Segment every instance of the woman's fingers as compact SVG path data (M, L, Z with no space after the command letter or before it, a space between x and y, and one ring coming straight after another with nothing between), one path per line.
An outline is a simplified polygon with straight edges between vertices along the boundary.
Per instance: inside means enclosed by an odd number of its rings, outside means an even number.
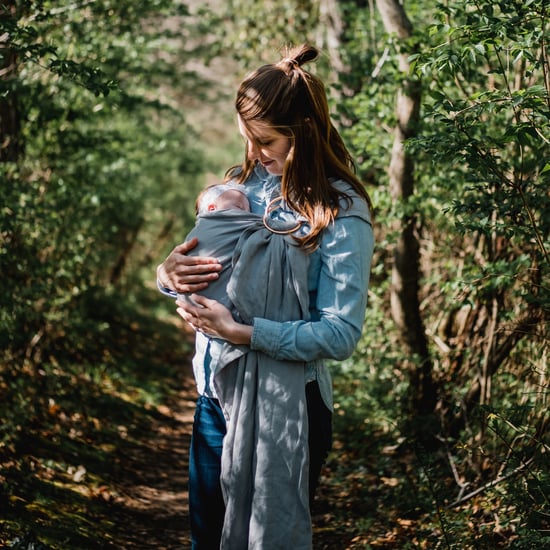
M187 294L203 290L207 287L209 283L219 278L219 271L221 268L221 264L200 264L192 266L185 266L185 268L178 269L177 272L172 279L173 280L176 291ZM215 268L215 272L211 270Z
M205 308L206 310L219 303L215 300L207 298L200 295L194 294L189 297L200 307L194 309L198 309L197 314L206 314Z
M174 270L179 277L193 277L197 275L215 275L211 278L218 278L218 273L222 267L217 260L207 261L209 259L197 258L192 258L198 261L195 262L190 262L191 258L187 256L184 256L185 260L183 260L175 266Z
M212 336L218 336L223 337L221 331L225 325L224 320L228 315L231 320L231 314L227 308L215 300L206 298L197 294L193 294L189 297L193 300L193 303L183 300L176 300L178 314L195 329Z
M157 268L157 276L159 280L165 286L180 293L188 293L200 291L207 287L209 282L216 280L219 276L222 266L217 259L213 257L193 256L187 254L197 245L198 241L195 237L189 241L176 246L162 264Z
M184 254L184 255L197 246L198 242L198 238L194 237L188 241L176 246L173 250L172 253Z

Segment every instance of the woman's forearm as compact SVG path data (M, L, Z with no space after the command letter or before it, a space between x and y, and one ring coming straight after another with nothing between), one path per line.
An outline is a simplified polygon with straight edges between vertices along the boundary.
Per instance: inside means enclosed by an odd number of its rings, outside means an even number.
M359 340L364 322L371 261L374 242L371 225L357 219L348 218L338 221L325 231L325 236L320 248L321 261L315 305L316 316L310 320L279 322L255 317L251 344L251 348L263 352L276 359L309 362L318 359L345 359L352 353Z

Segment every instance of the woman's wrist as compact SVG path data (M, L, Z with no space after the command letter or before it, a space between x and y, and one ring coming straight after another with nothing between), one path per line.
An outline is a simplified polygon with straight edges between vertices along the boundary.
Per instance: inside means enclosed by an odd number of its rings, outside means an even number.
M235 322L231 329L227 339L232 343L236 345L250 345L252 337L253 330L253 326L243 324Z

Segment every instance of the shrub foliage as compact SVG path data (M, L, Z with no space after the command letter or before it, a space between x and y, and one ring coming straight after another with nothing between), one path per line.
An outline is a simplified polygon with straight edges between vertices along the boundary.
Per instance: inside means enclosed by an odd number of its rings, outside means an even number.
M550 516L548 377L550 290L550 75L548 6L544 0L432 0L360 2L286 0L278 3L236 0L212 12L203 4L193 10L178 0L8 1L0 4L0 262L0 330L1 454L13 456L26 428L39 425L52 404L52 387L67 399L77 364L88 380L105 379L101 365L112 364L130 340L112 338L121 327L160 313L162 300L154 294L154 267L191 224L193 199L206 173L219 172L233 148L213 152L191 121L198 100L210 108L231 91L233 79L212 79L211 63L227 63L237 73L275 57L280 46L288 42L315 41L323 50L318 70L328 82L332 109L375 204L376 247L364 334L353 358L334 368L337 399L335 450L328 464L325 497L334 504L329 521L348 548L506 548L527 549L547 545ZM405 277L416 283L414 304L427 346L426 354L416 354L410 340L411 329L392 317L394 255L405 227L417 249ZM409 193L392 195L388 170L399 120L395 98L413 88L421 107L402 144L411 169ZM389 33L380 15L382 7L407 17L407 33ZM430 410L416 408L419 373L430 375Z

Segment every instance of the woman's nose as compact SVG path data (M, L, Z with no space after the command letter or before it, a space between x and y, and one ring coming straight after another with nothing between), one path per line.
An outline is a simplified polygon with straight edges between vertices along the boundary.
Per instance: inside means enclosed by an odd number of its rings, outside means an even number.
M258 146L253 142L248 140L247 145L247 152L249 160L253 160L258 159L260 155Z

